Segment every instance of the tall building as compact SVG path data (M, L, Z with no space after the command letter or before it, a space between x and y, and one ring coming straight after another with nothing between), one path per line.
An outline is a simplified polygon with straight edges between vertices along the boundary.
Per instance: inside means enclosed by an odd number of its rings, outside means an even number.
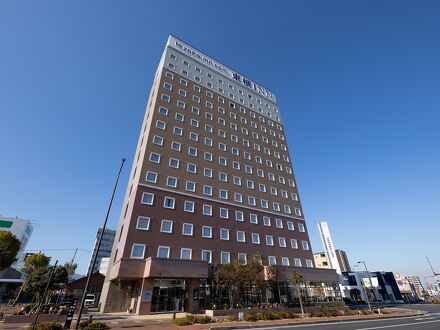
M412 288L414 293L416 294L418 299L420 300L424 300L426 296L426 290L425 290L419 277L417 276L405 276Z
M209 264L226 263L236 259L245 264L250 255L261 254L263 265L278 266L280 275L289 280L292 268L298 269L307 280L338 282L335 271L314 268L313 256L297 188L283 125L274 93L261 85L176 38L170 35L156 72L139 138L114 245L101 301L101 311L125 311L131 308L138 314L170 310L196 311L199 307L198 292L205 290L201 280L208 278Z
M338 249L337 248L334 252L338 266L342 273L343 272L351 272L351 268L345 251ZM317 252L319 253L314 253L314 258L315 264L317 268L327 268L331 270L332 266L328 260L327 256L325 252Z
M25 256L24 252L27 246L27 244L33 232L33 227L31 221L23 219L16 217L6 217L0 216L0 231L9 231L19 239L21 243L20 249L17 255L17 260L11 267L15 269L20 270L23 266L24 256Z
M102 232L102 228L99 228L96 234L96 240L95 238L94 248L92 253L90 263L89 261L88 273L92 266L93 258L97 254L96 262L93 269L93 273L97 272L99 271L101 262L103 258L109 258L111 254L112 247L115 239L116 231L109 229L105 229L99 250L98 249L98 241L100 236Z

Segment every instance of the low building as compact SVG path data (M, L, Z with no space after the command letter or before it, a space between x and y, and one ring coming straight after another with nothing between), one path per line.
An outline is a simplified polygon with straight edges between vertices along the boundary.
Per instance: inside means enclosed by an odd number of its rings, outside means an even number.
M97 272L92 274L89 285L88 294L92 294L95 295L95 301L98 302L100 298L105 277L102 273ZM81 299L87 279L87 275L83 277L67 284L66 289L66 294L71 294L75 296L75 298Z
M324 252L314 253L314 259L316 267L319 268L331 269L331 265L329 263L325 253Z
M16 217L6 217L0 216L0 231L9 231L19 239L21 243L20 249L17 255L17 260L11 267L20 271L23 266L24 258L25 257L24 252L27 246L27 244L33 232L33 227L31 221L23 219Z
M335 249L335 254L339 269L343 272L351 272L351 268L345 251L339 249ZM325 252L319 252L314 254L314 258L315 264L317 268L322 268L331 269L332 267L331 263L329 261Z
M4 303L15 297L15 292L20 286L23 282L22 273L10 267L8 267L0 272L0 303Z

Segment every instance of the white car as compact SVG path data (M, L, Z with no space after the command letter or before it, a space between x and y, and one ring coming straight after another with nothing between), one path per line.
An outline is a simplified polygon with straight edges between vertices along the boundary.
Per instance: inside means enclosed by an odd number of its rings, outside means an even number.
M94 307L95 303L95 295L91 294L87 294L86 297L84 304L85 307Z

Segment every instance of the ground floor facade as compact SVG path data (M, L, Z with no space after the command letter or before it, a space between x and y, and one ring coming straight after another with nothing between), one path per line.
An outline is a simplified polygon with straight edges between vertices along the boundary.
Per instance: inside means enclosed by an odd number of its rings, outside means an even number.
M126 312L141 315L164 312L198 312L208 309L230 309L230 289L211 280L211 265L206 262L198 261L149 258L143 261L123 259L114 265L110 272L109 280L104 283L99 309L103 312ZM259 286L253 285L242 287L236 293L235 308L258 306L265 304L282 304L292 306L298 304L298 298L300 293L304 303L309 304L328 301L342 301L339 289L338 279L334 270L279 266L277 270L277 279ZM299 287L292 284L290 280L293 268L302 274L304 281Z

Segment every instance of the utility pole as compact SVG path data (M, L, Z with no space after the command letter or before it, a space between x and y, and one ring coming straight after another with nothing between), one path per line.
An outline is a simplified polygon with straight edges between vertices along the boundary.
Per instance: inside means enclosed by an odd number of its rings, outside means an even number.
M107 212L102 229L98 242L97 247L96 254L94 254L90 269L89 269L86 283L85 285L83 294L79 308L79 311L75 328L78 329L80 323L83 310L86 297L94 266L95 265L101 243L106 227L107 222L111 208L118 183L123 166L126 160L127 159L123 158L121 163L117 177L112 194Z

